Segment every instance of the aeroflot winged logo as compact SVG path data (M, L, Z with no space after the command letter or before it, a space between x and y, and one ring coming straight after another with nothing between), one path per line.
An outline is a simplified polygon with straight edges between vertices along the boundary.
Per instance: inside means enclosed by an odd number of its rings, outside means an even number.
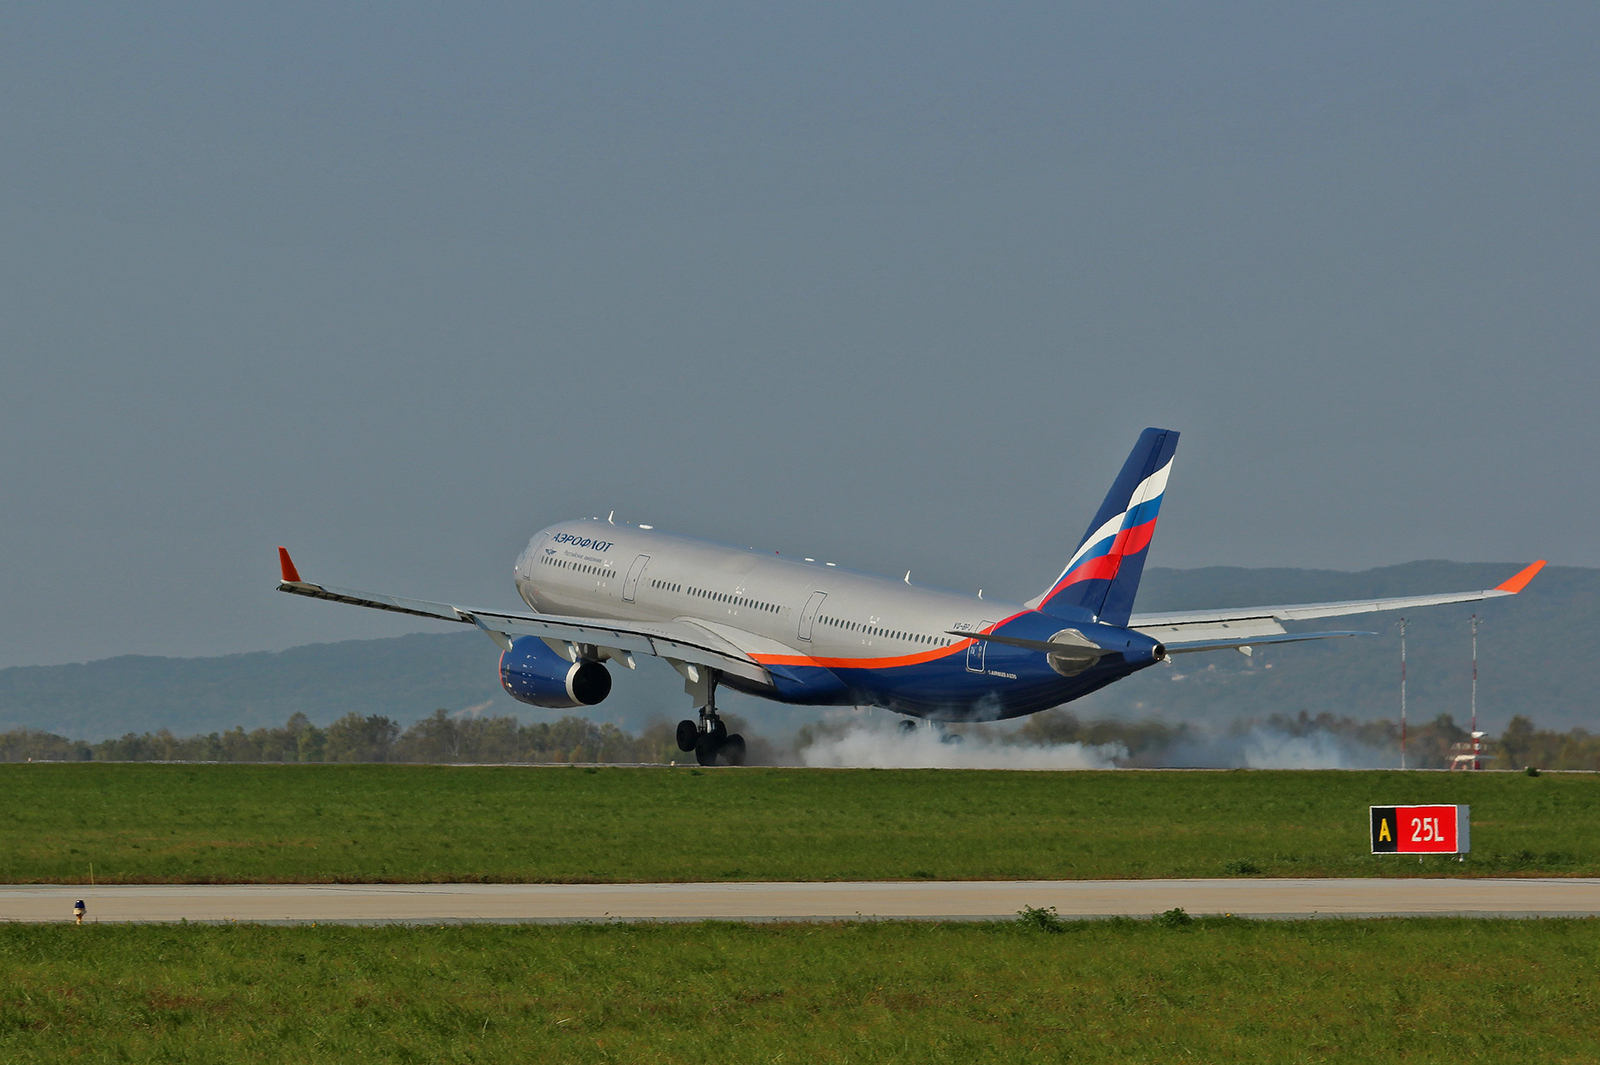
M577 536L567 533L560 533L552 537L552 542L559 544L566 544L577 548L605 552L614 546L614 542L597 540Z

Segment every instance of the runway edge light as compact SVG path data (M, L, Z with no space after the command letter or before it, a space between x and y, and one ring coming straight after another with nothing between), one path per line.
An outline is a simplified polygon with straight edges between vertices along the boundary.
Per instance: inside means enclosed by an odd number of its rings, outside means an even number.
M1411 854L1439 853L1462 854L1470 852L1470 807L1466 805L1421 805L1417 806L1369 806L1372 854L1394 853Z

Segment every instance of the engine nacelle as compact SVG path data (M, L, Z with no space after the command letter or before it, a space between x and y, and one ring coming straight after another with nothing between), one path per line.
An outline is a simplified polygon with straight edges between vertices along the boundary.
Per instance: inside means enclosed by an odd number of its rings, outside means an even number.
M510 650L501 654L500 675L503 688L518 701L549 708L567 708L596 705L606 698L612 688L612 679L606 667L598 661L583 660L573 663L553 651L541 638L524 635L514 640Z

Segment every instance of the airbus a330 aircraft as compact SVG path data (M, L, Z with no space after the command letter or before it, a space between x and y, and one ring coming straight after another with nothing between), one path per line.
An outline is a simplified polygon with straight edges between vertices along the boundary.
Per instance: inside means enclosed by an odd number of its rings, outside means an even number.
M477 626L502 649L499 670L504 690L520 701L552 709L599 704L612 688L608 661L634 669L635 654L663 657L683 676L699 718L680 722L676 741L702 765L743 760L744 740L728 733L715 708L718 684L786 703L809 705L873 705L931 721L990 721L1024 716L1069 702L1175 654L1357 635L1353 631L1287 632L1280 622L1471 601L1515 594L1544 566L1541 560L1489 590L1358 601L1137 615L1131 612L1175 454L1178 432L1153 428L1144 430L1081 542L1054 583L1026 603L1008 604L848 571L827 563L787 558L600 520L566 522L536 533L514 567L515 586L532 613L507 613L330 587L302 581L286 549L280 548L283 592Z

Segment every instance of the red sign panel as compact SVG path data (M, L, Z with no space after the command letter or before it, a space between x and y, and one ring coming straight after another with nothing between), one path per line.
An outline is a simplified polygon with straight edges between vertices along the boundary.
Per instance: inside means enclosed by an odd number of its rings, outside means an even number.
M1372 853L1465 853L1470 851L1469 807L1464 805L1431 805L1427 806L1370 806Z

